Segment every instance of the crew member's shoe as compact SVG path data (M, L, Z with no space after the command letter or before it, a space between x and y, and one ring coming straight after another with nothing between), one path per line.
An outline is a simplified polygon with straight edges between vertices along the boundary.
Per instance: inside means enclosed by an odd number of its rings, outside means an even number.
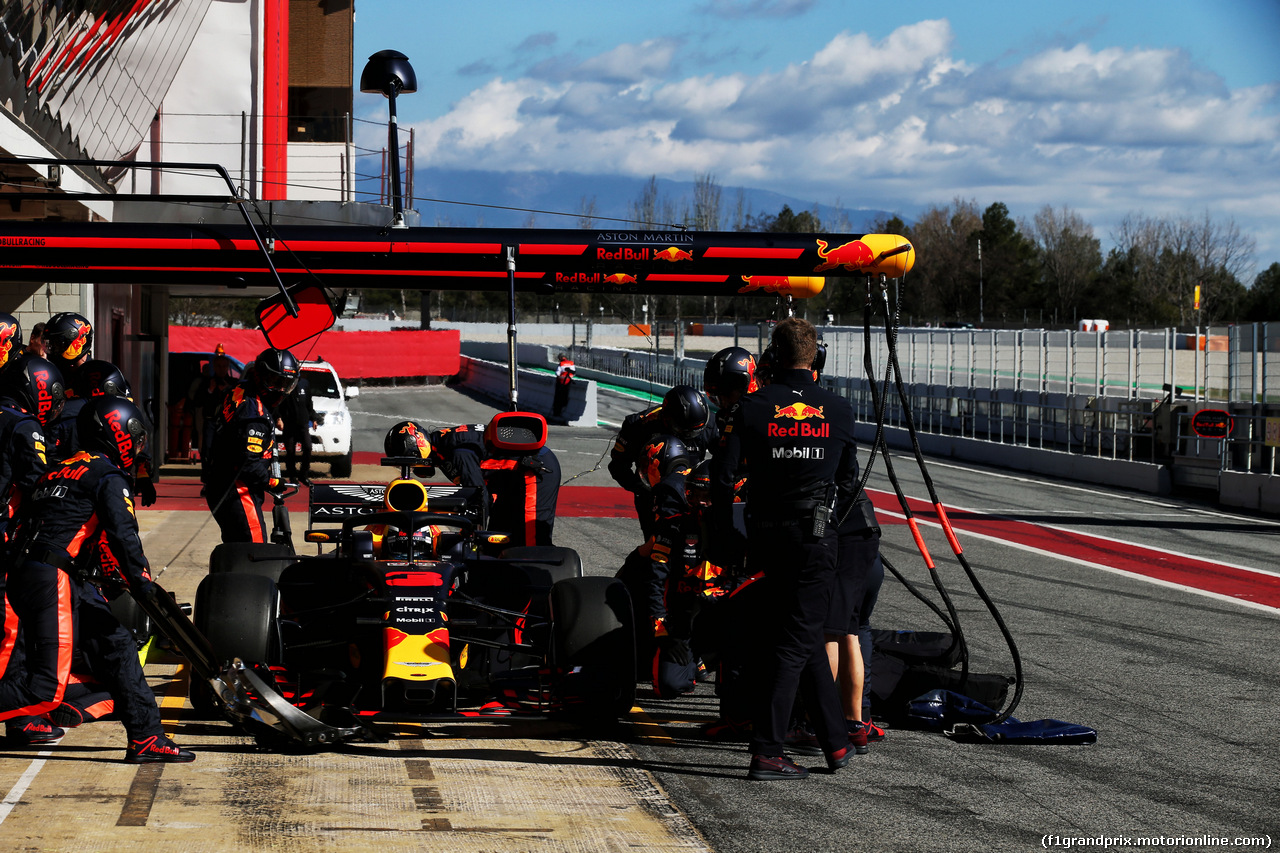
M159 734L136 740L129 740L125 759L127 763L151 763L155 762L186 763L195 761L195 753L180 747L164 734Z
M885 739L885 730L874 722L870 717L864 722L867 732L867 738L869 742L879 741Z
M868 739L868 725L864 722L860 721L846 720L850 743L854 748L855 753L860 755L869 753Z
M853 755L857 754L852 744L850 744L840 749L826 754L826 762L829 769L833 772L847 766Z
M809 774L808 769L798 765L785 756L775 756L753 755L748 775L748 779L756 781L777 781L806 779Z
M803 726L798 726L790 731L784 739L785 746L793 753L804 755L823 755L823 750L817 739L816 735Z
M751 732L751 723L722 718L702 725L702 735L709 740L716 741L729 741L744 742L748 740Z
M74 705L64 702L47 714L49 720L55 724L67 728L74 728L83 724L84 720L82 712Z
M17 718L7 721L6 732L8 741L26 745L35 745L51 743L56 741L63 737L65 733L62 728L41 717L28 716Z

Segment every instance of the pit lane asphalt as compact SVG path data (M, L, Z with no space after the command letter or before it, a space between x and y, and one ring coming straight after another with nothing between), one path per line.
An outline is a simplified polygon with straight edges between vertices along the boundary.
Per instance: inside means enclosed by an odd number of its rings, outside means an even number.
M1060 719L1097 728L1098 743L1088 746L967 745L936 734L898 729L843 771L797 783L749 783L743 778L747 759L743 745L710 744L697 736L697 726L717 715L710 684L675 702L656 701L642 689L643 720L628 746L717 851L831 850L1026 850L1040 847L1044 836L1267 836L1280 841L1280 777L1275 760L1280 659L1274 653L1280 612L1259 610L960 533L967 558L1014 634L1025 668L1025 693L1016 714L1021 720ZM1277 520L1225 512L1196 499L1156 497L935 460L929 469L944 503L1276 573L1280 568ZM954 561L941 534L926 525L924 534L966 627L973 672L1012 674L1009 654L985 608ZM640 539L634 519L562 518L556 523L556 542L579 549L589 574L611 574ZM551 427L549 442L575 485L609 485L604 468L588 473L611 440L612 430ZM879 628L938 630L936 618L890 578L872 620ZM928 586L927 573L904 525L886 525L883 552L918 585ZM601 420L617 421L646 402L603 391ZM911 461L898 456L896 468L908 495L928 498ZM449 421L434 405L418 409L412 391L389 409ZM889 490L881 461L868 486ZM360 407L373 412L384 395L370 395ZM1165 849L1197 849L1186 843Z

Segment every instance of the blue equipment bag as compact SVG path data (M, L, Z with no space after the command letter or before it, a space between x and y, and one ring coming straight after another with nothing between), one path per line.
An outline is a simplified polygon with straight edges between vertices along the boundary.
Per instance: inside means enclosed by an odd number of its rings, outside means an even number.
M999 724L982 724L960 723L945 731L945 735L959 741L983 743L1061 745L1094 744L1097 739L1097 731L1086 726L1050 719L1022 722L1012 717Z
M907 717L912 727L941 732L958 741L980 743L1031 744L1091 744L1097 741L1097 732L1086 726L1051 719L1023 722L1011 717L999 724L990 723L997 715L996 711L966 696L947 690L932 690L910 701Z

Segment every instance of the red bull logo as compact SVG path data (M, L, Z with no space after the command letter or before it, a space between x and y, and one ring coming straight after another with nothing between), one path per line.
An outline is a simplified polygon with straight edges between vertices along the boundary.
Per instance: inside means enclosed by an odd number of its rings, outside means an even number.
M819 257L823 260L822 264L814 268L814 273L840 268L852 272L856 272L869 266L873 263L875 256L871 248L861 240L855 240L830 249L826 240L816 240Z
M791 424L768 423L766 430L767 436L778 437L830 437L830 423L817 424L805 423L811 419L825 419L823 412L824 407L814 407L802 402L796 402L785 407L775 406L775 419L788 419L795 422Z
M0 368L9 362L13 346L13 340L17 332L17 326L13 324L0 324Z
M47 370L35 370L32 375L36 381L37 393L37 418L43 425L48 422L54 401L50 383L51 376Z
M634 249L630 248L621 248L613 251L603 248L597 248L597 260L626 261L649 261L654 259L651 248Z
M784 407L775 406L775 418L787 418L802 421L811 418L825 419L823 406L813 407L800 401Z
M133 438L120 416L119 412L113 410L106 413L105 417L111 429L119 453L121 465L126 468L130 467L133 462L132 452L134 445Z
M693 261L694 257L690 252L671 246L655 254L655 259L659 259L674 262L685 260Z
M68 345L61 356L68 361L73 360L81 356L89 342L92 331L91 325L77 321L77 330L75 336Z
M637 279L633 276L622 273L618 273L607 276L603 279L604 282L614 284L633 284L637 283Z
M740 276L746 284L738 290L740 294L760 290L769 293L787 293L790 289L789 276Z

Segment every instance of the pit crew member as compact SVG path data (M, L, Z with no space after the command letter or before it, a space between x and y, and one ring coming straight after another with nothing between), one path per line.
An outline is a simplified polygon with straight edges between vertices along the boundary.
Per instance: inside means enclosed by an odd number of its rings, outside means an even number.
M852 502L857 474L856 449L852 433L853 411L848 401L815 385L812 368L816 352L816 329L807 321L791 317L776 325L771 341L778 360L772 384L742 399L729 424L722 450L711 462L712 502L719 529L732 525L733 494L740 469L749 467L753 500L748 502L748 571L763 571L778 616L772 653L766 665L753 719L750 780L788 780L805 778L809 772L786 757L783 746L798 688L802 694L830 769L846 766L853 751L823 642L823 626L829 606L836 565L836 525L830 523L832 511L841 512Z
M258 355L249 376L225 395L215 421L210 453L202 461L206 500L221 530L222 542L265 542L267 537L262 508L267 491L277 489L283 484L273 466L276 440L274 411L283 402L299 375L299 363L288 350L266 349Z
M642 457L643 450L656 435L672 435L680 439L688 452L691 464L696 465L717 441L718 434L705 397L690 385L678 385L668 391L661 405L627 416L624 420L611 453L608 470L618 484L633 493L636 512L645 538L652 536L653 504L650 487L640 472L640 467L647 462Z
M47 427L59 414L64 401L60 372L49 361L23 352L0 370L0 550L4 557L4 571L10 571L12 558L9 547L15 515L29 501L33 488L48 468L50 444ZM25 679L25 651L19 643L19 619L6 596L4 602L4 635L0 645L0 671L12 679ZM7 738L10 742L36 744L54 741L62 736L62 730L37 715L18 715L6 721ZM5 576L0 573L0 594L5 592Z
M126 471L134 465L147 440L141 411L125 398L100 396L85 404L76 427L83 450L50 469L37 484L29 504L20 517L15 547L17 569L10 576L9 596L22 622L27 672L25 679L0 679L0 717L50 712L61 704L70 674L73 635L94 676L109 690L128 737L125 760L130 763L190 762L195 754L179 747L164 734L154 696L142 672L133 635L115 619L95 581L102 576L101 550L94 546L100 536L119 561L118 569L133 596L154 599L160 592L153 582L141 544Z

